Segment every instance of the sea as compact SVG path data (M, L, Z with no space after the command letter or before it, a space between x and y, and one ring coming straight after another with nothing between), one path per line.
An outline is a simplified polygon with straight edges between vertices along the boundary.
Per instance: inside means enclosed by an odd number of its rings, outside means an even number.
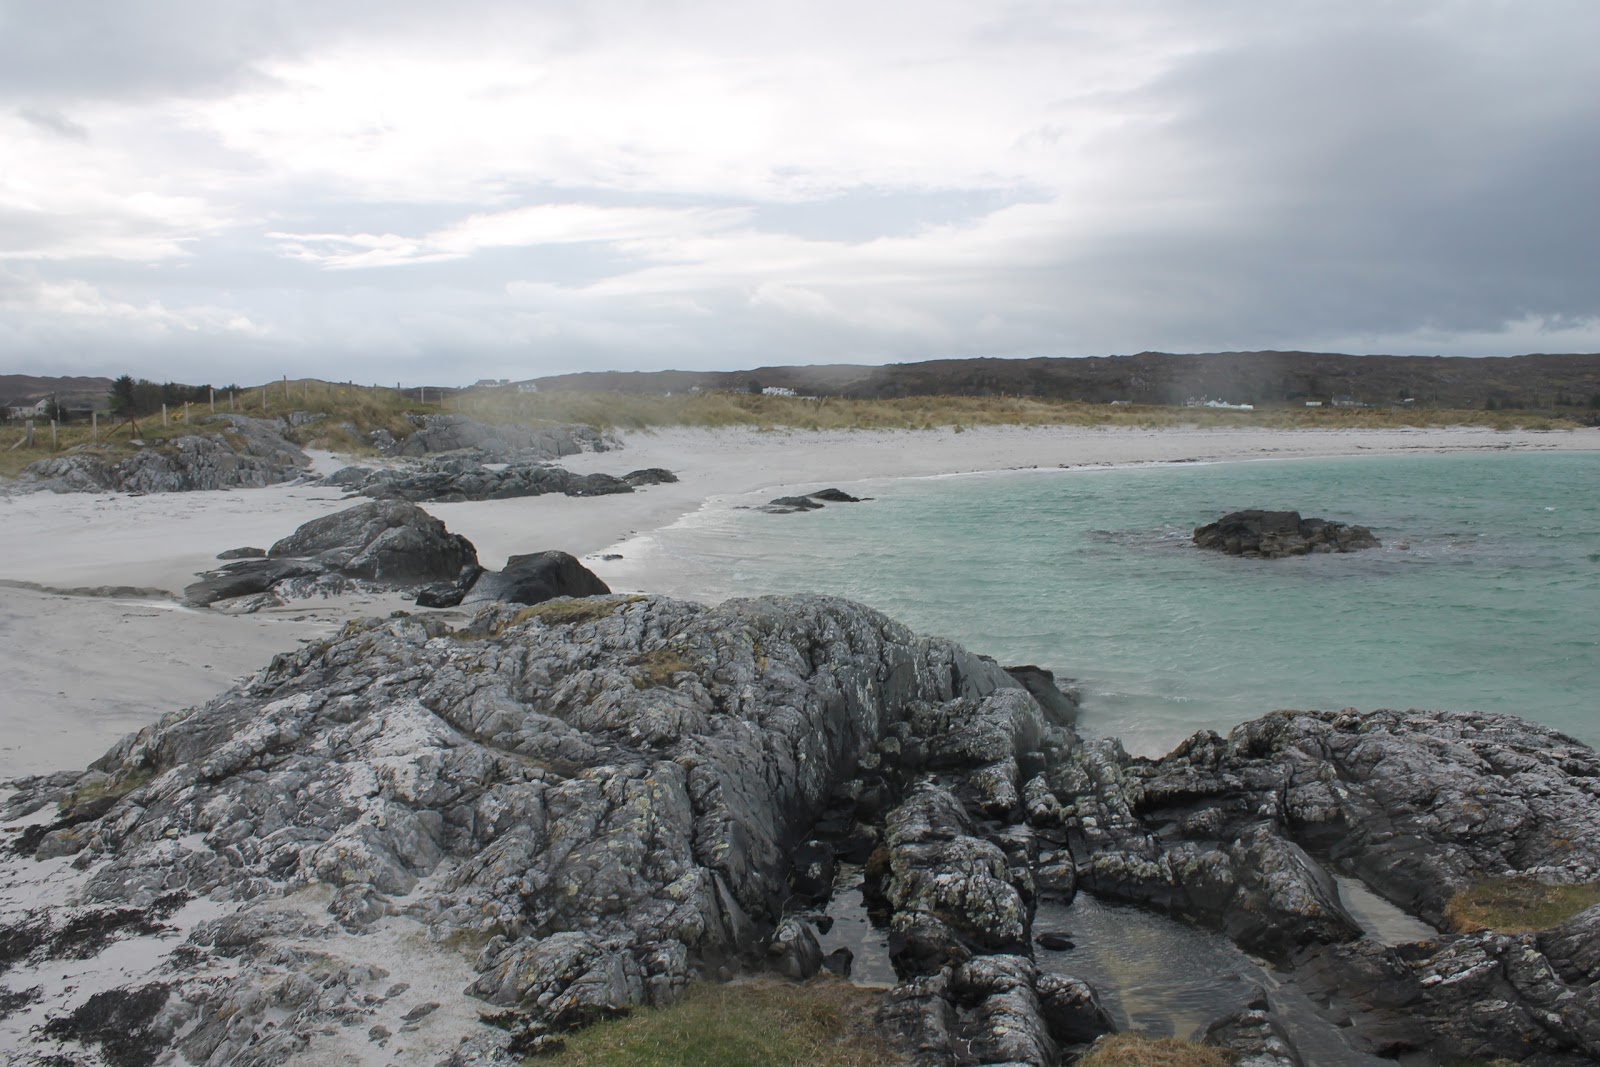
M774 515L758 509L769 497L822 485L778 487L753 496L715 499L698 512L621 548L637 587L707 600L798 592L836 593L879 609L919 632L945 636L1005 665L1036 664L1074 682L1081 694L1080 733L1119 737L1132 754L1159 755L1198 729L1222 731L1278 708L1476 710L1520 715L1600 745L1600 453L1489 452L1047 469L838 483L865 501L800 514ZM1370 527L1383 544L1379 549L1278 560L1239 559L1199 550L1190 541L1192 528L1246 507L1285 510Z

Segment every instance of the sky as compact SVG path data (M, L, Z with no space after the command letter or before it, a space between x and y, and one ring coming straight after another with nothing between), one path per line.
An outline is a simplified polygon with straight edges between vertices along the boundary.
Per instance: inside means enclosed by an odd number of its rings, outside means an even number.
M281 376L441 385L599 369L736 369L777 364L1261 349L1471 355L1600 350L1600 6L1592 0L1102 0L714 2L710 0L317 0L0 0L0 373L102 374L244 385Z

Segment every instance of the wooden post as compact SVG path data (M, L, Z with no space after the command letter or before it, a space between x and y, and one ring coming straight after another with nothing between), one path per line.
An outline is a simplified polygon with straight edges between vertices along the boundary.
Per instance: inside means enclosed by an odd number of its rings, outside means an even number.
M98 444L98 413L95 409L91 414L92 440L92 444Z
M262 411L266 413L267 407L267 399L268 387L264 385L261 388Z
M425 406L426 403L426 387L422 386L420 389L420 403Z
M183 410L183 419L187 427L189 421L189 414L190 402L185 400Z
M216 410L215 391L214 387L208 387L209 391L209 401L211 414L214 414Z
M26 424L25 447L32 449L34 443L34 421L30 418Z
M163 427L167 427L169 425L168 412L168 406L164 402L162 405L162 419Z
M53 418L50 422L52 444L51 445L52 451L56 450L58 446L57 420Z
M283 381L285 389L285 395L286 403L290 401L291 399L289 382L286 373L283 378Z

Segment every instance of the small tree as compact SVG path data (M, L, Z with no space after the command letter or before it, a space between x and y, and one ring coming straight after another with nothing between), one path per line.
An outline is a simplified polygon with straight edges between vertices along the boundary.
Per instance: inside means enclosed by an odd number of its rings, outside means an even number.
M123 374L113 381L109 395L109 410L114 415L133 416L135 401L135 381L131 375Z

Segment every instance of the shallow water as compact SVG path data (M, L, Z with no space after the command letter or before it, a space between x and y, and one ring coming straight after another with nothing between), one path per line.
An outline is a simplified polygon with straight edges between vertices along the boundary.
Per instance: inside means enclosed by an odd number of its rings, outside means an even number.
M875 499L791 516L740 509L776 493L715 505L627 548L630 570L667 592L694 591L709 599L802 591L835 593L873 605L920 632L944 635L1007 663L1033 662L1080 679L1084 694L1083 732L1120 736L1136 754L1158 754L1197 728L1225 729L1276 708L1409 707L1507 712L1543 722L1591 743L1600 741L1595 695L1600 679L1600 454L1489 453L1034 471L851 483L846 489ZM1240 560L1200 551L1188 543L1191 527L1247 507L1280 508L1370 526L1385 545L1376 551L1275 561Z

